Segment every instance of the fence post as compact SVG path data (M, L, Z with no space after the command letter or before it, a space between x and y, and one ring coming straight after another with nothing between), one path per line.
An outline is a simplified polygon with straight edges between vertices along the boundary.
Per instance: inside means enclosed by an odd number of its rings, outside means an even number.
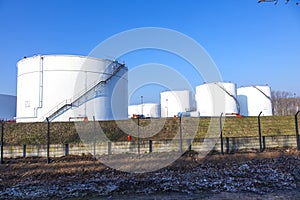
M4 133L4 125L2 120L0 123L1 128L0 126L1 138L1 155L0 156L1 156L0 160L0 164L1 164L5 163L3 161L3 149L4 141L3 143Z
M296 135L297 149L300 150L300 142L299 135L298 120L298 115L300 112L300 111L297 111L296 115L295 113L295 123Z
M138 115L138 133L137 137L138 149L138 159L140 159L140 143L139 139L140 127L140 115Z
M152 153L152 140L149 140L149 153Z
M260 152L262 152L263 151L262 146L261 130L261 126L260 117L262 113L262 111L261 111L258 116L258 128L259 140Z
M108 142L108 155L112 154L111 153L111 142Z
M50 151L49 153L50 149L50 122L48 117L46 118L47 122L47 162L49 165L50 161Z
M23 158L26 158L26 144L24 144L23 147Z
M65 144L65 156L68 156L69 154L69 144Z
M222 129L223 129L222 121L223 111L220 116L220 137L221 151L222 155L224 155L223 140L223 133Z
M226 139L226 153L229 154L230 150L229 142L229 138L227 136Z
M192 149L192 140L191 139L187 139L186 141L188 146L188 151L191 151Z
M183 147L182 136L182 113L179 113L179 117L180 129L180 153L184 152L183 151Z
M95 120L95 116L93 116L93 135L94 133L93 137L94 135L93 140L93 152L94 160L96 160L96 126L95 122L96 124Z
M262 140L263 150L264 152L266 148L266 145L265 136L262 136Z

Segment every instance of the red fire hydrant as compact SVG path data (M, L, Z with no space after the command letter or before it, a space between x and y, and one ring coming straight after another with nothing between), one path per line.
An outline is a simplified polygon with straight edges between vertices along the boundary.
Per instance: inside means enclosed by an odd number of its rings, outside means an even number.
M132 136L128 135L127 140L130 141L131 141L131 137Z

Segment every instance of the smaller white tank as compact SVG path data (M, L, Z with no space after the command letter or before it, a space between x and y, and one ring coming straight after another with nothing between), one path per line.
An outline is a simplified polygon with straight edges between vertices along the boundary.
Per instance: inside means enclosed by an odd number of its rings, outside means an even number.
M16 96L15 96L0 94L0 120L13 120L16 116Z
M141 112L141 110L140 105L129 105L128 108L128 118L134 117L132 116L135 115L142 113Z
M267 85L263 86L255 86L241 87L237 89L238 100L241 108L241 112L240 114L244 116L258 116L260 112L262 112L262 116L272 116L273 114L272 110L271 91L270 87Z
M183 90L181 91L168 91L162 92L160 93L161 111L161 117L173 117L179 113L180 112L188 112L195 111L195 99L194 95L191 91L187 90Z
M160 105L155 103L143 103L145 104L132 105L128 106L128 118L130 118L134 115L136 114L143 115L147 118L160 118Z
M142 106L142 110L141 114L142 114L146 117L155 118L159 118L161 117L160 110L160 105L155 103L147 103L140 105Z
M236 84L234 83L226 82L228 83L222 82L215 82L211 83L205 83L196 87L196 95L197 111L199 112L200 116L220 116L222 112L225 116L225 114L239 113L239 105L237 100L236 89Z

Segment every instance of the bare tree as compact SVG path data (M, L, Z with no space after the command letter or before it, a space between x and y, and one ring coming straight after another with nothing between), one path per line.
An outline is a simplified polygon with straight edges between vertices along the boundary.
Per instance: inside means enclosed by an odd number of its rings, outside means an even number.
M274 2L275 6L278 2L278 0L258 0L258 3L269 2ZM288 4L290 1L291 0L285 0L285 4ZM299 4L298 0L297 2L295 2L296 5L300 5Z
M287 115L293 115L299 109L298 104L300 101L300 97L296 97L296 94L294 93L283 91L272 91L272 99L273 111L274 115L278 115L282 116Z

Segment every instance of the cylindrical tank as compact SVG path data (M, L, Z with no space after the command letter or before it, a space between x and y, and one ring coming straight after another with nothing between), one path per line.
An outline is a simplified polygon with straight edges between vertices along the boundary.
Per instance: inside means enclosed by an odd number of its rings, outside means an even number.
M16 96L0 94L0 120L14 120L14 119L16 116Z
M177 116L179 112L188 112L195 111L195 99L194 95L191 91L187 90L183 90L181 91L168 91L162 92L160 93L161 111L161 117L172 117Z
M129 105L128 108L128 118L134 117L133 116L133 115L137 115L141 114L141 110L140 105Z
M272 116L273 114L272 109L271 92L271 88L267 85L264 86L255 86L241 87L237 89L238 100L240 104L241 108L241 115L246 116L258 116L261 111L263 116Z
M115 104L123 106L119 110L118 117L127 118L127 109L128 105L127 96L128 87L127 74L127 68L119 63L108 60L82 56L68 55L45 55L43 56L36 56L22 59L17 63L18 71L17 96L17 122L27 122L44 121L46 117L53 116L57 110L62 111L55 115L54 121L68 121L74 119L87 118L91 120L94 116L98 120L106 120L114 118L111 110L112 95L114 91L114 86L121 80L123 92L118 95L114 95ZM112 77L107 81L108 77ZM98 84L98 87L94 87Z
M225 82L214 82L212 83L205 83L196 87L196 93L195 97L197 106L197 111L199 112L200 116L220 116L222 112L224 115L229 114L235 113L239 113L239 105L237 100L236 89L236 85L235 83Z
M160 118L161 116L160 111L161 113L160 105L155 103L143 103L145 104L141 104L141 108L142 112L141 112L145 117L156 118Z
M132 105L128 106L128 118L130 118L137 114L140 115L144 115L144 117L149 118L160 118L160 105L155 103L143 103L145 104Z

